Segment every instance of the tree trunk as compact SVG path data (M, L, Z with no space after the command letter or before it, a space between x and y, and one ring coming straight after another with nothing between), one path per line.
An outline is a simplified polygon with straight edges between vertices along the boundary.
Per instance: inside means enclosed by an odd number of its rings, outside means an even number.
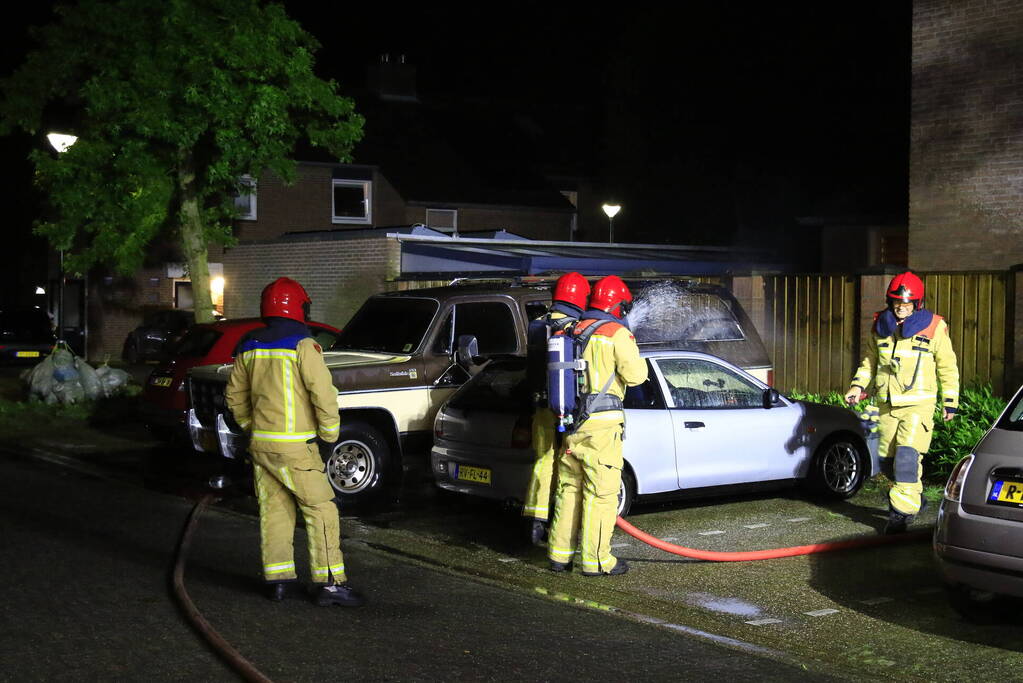
M190 150L183 150L179 153L178 176L180 231L181 245L183 249L191 282L196 322L213 322L213 313L208 262L208 247L204 232L198 199L195 186L195 173L193 159Z

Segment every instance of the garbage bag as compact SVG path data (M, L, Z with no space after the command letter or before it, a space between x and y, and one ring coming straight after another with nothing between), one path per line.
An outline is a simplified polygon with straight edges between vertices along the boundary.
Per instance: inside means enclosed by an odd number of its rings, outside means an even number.
M77 381L79 378L79 372L73 364L68 366L62 366L58 365L53 372L53 377L56 381L61 382Z
M95 400L105 396L105 390L101 379L96 370L83 359L75 358L75 364L86 398L90 400Z
M83 402L85 396L85 391L81 384L77 379L61 382L55 382L52 393L60 403L67 405Z
M106 372L101 375L101 381L109 397L123 390L127 385L130 379L130 374L124 370L113 368L108 368Z
M54 381L53 376L55 368L51 355L39 363L33 369L29 381L29 392L31 397L44 398L51 393Z

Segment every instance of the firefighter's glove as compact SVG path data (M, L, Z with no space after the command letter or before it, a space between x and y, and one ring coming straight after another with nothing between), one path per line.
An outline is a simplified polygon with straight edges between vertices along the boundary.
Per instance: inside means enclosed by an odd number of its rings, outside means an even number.
M860 401L863 394L863 389L857 385L853 385L847 392L844 397L845 402L851 405Z

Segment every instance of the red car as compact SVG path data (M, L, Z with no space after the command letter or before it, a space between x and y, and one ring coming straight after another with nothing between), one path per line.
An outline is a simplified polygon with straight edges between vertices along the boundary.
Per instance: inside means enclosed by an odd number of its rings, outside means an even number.
M160 363L149 376L142 393L142 415L147 425L157 436L171 440L188 437L186 420L188 407L187 386L187 372L190 368L202 365L233 362L233 351L244 334L265 324L258 318L242 318L193 325L169 352L169 359ZM325 350L332 347L340 330L324 323L310 322L309 327L314 338Z

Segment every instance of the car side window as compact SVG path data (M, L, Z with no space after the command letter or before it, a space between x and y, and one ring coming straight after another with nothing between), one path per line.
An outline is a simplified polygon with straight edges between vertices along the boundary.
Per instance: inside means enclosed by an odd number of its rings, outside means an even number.
M763 407L763 390L735 372L724 366L703 359L665 359L656 361L668 386L674 407L684 409L757 408Z
M448 314L440 328L440 332L434 344L434 351L438 353L450 354L460 335L474 335L477 339L480 355L489 355L515 353L518 347L515 323L511 308L504 302L469 302L456 304ZM454 330L452 335L452 318L454 322Z
M637 386L627 387L623 403L626 409L665 409L665 403L662 393L655 378L655 374L650 369L648 360L648 379L643 383Z

